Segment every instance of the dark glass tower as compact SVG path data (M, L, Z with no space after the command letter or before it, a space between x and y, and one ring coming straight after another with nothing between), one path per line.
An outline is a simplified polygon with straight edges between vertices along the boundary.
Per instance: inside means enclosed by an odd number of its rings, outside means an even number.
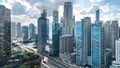
M28 26L22 26L22 34L23 42L26 41L28 41Z
M53 18L52 31L52 45L50 47L50 55L53 56L59 56L59 42L60 30L60 26L58 22L58 11L54 11L53 14Z
M29 34L30 38L28 39L32 40L35 40L35 28L34 24L30 23L32 24L29 24Z
M43 13L42 13L40 18L38 20L38 37L37 41L38 51L41 52L45 51L45 46L47 42L47 18L46 14L47 14L46 10L43 10Z

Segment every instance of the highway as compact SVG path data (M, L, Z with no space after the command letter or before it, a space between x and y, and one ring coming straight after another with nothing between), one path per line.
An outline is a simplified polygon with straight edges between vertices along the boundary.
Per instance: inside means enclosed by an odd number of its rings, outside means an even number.
M38 55L39 55L39 56L42 60L44 57L48 57L50 61L49 62L50 64L58 68L85 68L83 67L77 66L77 65L64 62L58 58L55 58L50 56L46 53L41 52L43 53L41 53L36 50L38 49L32 48L34 47L23 45L25 44L17 43L18 47L20 47L21 48L23 52L28 51L30 52L31 51Z

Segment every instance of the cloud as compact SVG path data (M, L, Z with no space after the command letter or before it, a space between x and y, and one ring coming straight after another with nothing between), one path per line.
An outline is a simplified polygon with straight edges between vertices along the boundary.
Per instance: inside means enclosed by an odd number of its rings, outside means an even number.
M90 2L102 2L104 0L90 0Z
M99 9L99 7L95 5L94 4L90 10L89 9L89 14L94 14L97 9Z
M19 15L26 14L26 7L19 2L14 2L13 6L12 7L12 14L15 15Z

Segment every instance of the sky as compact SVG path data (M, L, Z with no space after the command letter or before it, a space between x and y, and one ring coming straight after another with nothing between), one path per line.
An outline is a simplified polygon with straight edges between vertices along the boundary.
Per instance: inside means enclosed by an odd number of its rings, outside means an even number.
M87 16L91 17L92 23L94 22L95 18L95 11L99 6L100 12L100 20L103 20L104 22L109 20L120 19L120 0L44 0L44 6L47 11L47 16L49 20L50 18L50 23L52 23L53 17L52 19L53 12L54 10L58 10L59 12L59 20L63 15L63 13L64 9L63 11L64 2L67 1L73 1L73 15L75 15L76 21L78 21L85 17L86 16ZM23 26L24 25L28 25L30 23L34 23L37 27L37 19L40 17L42 8L43 8L43 0L0 0L0 4L3 5L4 5L8 8L11 9L11 18L12 22L21 22Z

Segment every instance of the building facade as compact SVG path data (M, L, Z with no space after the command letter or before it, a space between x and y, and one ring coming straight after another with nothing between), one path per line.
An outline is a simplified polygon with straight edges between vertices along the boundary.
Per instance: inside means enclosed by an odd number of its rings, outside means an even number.
M7 62L10 58L11 54L11 18L10 9L9 9L2 5L0 5L0 68L2 68Z
M59 43L60 29L60 24L58 22L58 11L54 11L53 14L53 18L52 31L52 46L50 46L50 55L53 56L59 56Z
M92 36L91 34L92 38L92 41L91 39L92 43L91 42L92 46L91 49L92 47L91 55L92 53L92 65L91 63L92 67L93 68L104 68L104 52L105 54L104 48L105 44L104 46L104 29L102 25L98 23L99 24L93 24L92 27Z
M29 24L29 39L31 40L35 40L35 28L34 24L30 23L32 24Z
M111 45L113 58L115 58L115 41L119 39L119 33L118 22L119 21L115 20L111 22L111 30L110 28L111 32L111 39L110 43Z
M28 26L22 26L22 35L23 41L28 41Z
M19 21L17 24L17 38L22 38L22 30L21 23Z
M45 51L45 46L47 42L47 14L46 10L43 10L43 13L42 13L40 18L38 20L38 36L37 41L38 51L41 52Z
M83 56L83 22L79 21L78 20L75 24L75 33L76 47L76 64L77 64L81 65L85 63L83 63L84 61L85 56L84 58Z
M120 68L120 39L118 40L116 40L115 51L116 58L114 62L113 60L111 67L110 65L110 68Z
M16 37L16 32L17 34L16 30L17 32L16 28L17 30L16 26L17 26L15 22L11 22L11 39L15 39Z
M74 52L75 47L74 42L75 44L74 39L74 35L73 37L74 33L73 35L74 30L72 29L74 29L73 26L74 22L73 24L73 9L72 2L64 2L64 15L63 19L64 17L62 24L62 36L60 36L60 45L59 43L60 47L60 53L59 54L61 59L64 60L71 62L72 60L67 58L66 54L67 55L68 55L72 57L70 54ZM66 56L67 59L63 58Z

